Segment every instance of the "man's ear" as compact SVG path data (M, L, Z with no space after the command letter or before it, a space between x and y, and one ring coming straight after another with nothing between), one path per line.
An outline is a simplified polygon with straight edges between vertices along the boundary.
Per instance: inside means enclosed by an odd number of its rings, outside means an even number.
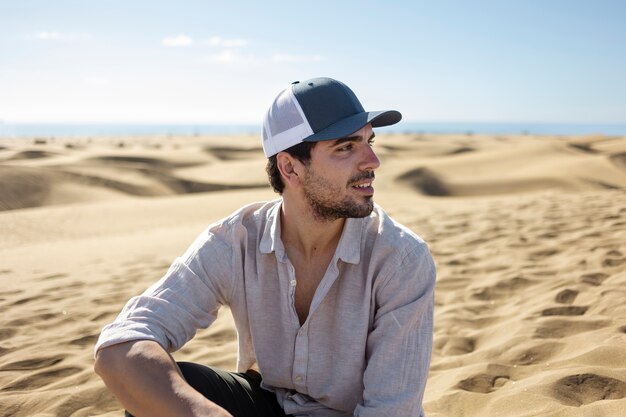
M291 186L295 186L300 183L300 177L298 176L298 172L302 172L302 163L296 158L295 158L286 152L281 152L277 154L277 167L281 174L283 181L285 185L290 184Z

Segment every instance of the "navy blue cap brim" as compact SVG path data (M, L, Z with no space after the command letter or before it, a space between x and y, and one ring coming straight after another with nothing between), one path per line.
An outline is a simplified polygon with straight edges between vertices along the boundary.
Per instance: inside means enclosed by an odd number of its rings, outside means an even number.
M379 127L392 125L397 123L401 120L402 116L400 112L393 110L385 111L363 112L348 117L337 122L318 132L303 139L304 142L313 142L337 139L348 136L362 128L369 123L374 127Z

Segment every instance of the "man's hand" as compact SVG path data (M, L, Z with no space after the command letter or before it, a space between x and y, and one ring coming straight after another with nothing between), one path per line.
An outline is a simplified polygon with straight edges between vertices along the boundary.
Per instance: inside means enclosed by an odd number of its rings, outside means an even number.
M98 351L94 369L109 389L126 409L136 417L200 416L205 417L233 417L225 409L207 399L191 387L184 379L174 359L155 341L139 340L109 346Z

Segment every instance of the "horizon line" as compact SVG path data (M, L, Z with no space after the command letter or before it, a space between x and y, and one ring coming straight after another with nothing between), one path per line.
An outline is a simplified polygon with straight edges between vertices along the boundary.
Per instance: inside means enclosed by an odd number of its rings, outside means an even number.
M134 125L143 126L191 126L195 125L212 126L250 126L257 125L262 128L262 122L258 122L240 121L236 122L218 121L117 121L113 120L105 121L9 121L0 119L0 125L126 125L130 126ZM525 124L536 125L540 124L551 125L626 125L626 121L572 121L552 120L548 121L532 120L511 120L501 121L479 120L456 120L452 119L442 120L415 120L403 120L394 125L384 127L398 126L404 124L483 124L498 125Z

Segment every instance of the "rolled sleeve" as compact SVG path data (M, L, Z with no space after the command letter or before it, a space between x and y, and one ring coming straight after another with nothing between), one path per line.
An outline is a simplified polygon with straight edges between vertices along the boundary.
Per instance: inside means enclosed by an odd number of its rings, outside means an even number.
M210 233L206 232L195 241L183 257L177 259L162 278L141 295L130 299L114 322L104 327L95 348L95 352L105 347L134 340L152 340L158 343L169 352L179 349L194 336L198 329L207 327L215 321L220 306L227 303L231 290L232 274L227 273L232 269L230 251L230 247Z
M360 417L380 416L407 417L423 416L422 401L428 373L432 348L433 326L434 291L436 272L434 263L426 245L422 243L408 254L399 262L376 295L376 311L373 328L367 340L367 363L364 375L363 402L356 407L354 415Z

